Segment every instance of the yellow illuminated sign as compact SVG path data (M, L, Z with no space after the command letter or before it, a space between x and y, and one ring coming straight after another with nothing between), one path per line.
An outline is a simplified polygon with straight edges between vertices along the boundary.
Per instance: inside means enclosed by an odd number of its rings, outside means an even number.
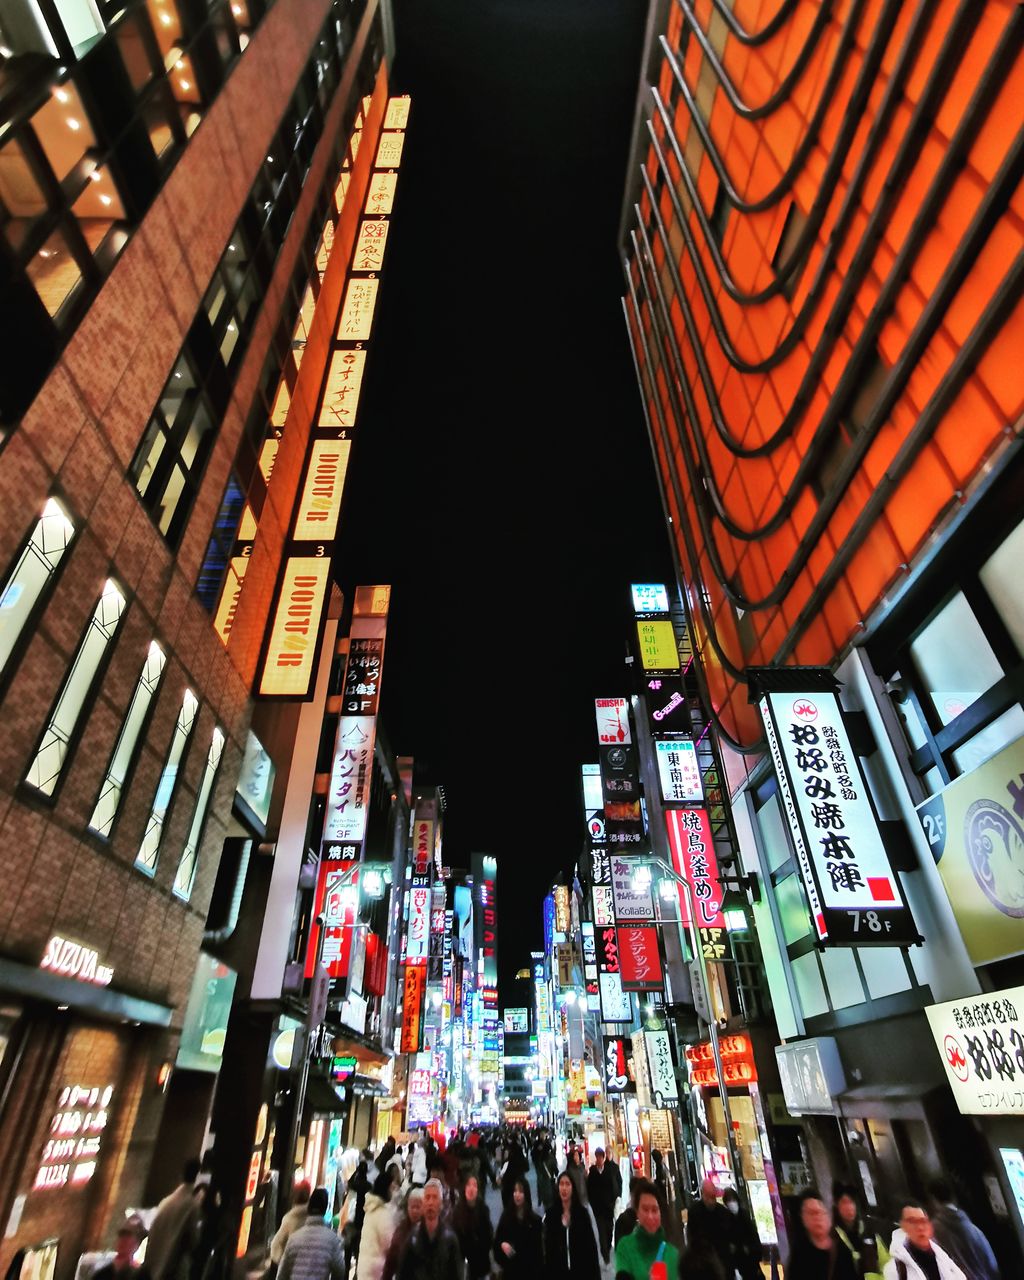
M408 122L411 100L407 94L389 99L384 121L383 128L388 130L393 129L405 129Z
M351 445L348 441L334 441L316 440L313 445L300 498L294 536L296 541L331 541L335 538Z
M264 480L265 484L269 484L278 452L280 443L278 438L273 436L265 440L260 453L258 465Z
M338 327L337 338L342 341L363 341L368 339L371 330L379 283L377 279L354 278L349 281Z
M656 671L679 670L680 662L673 625L670 620L643 620L637 622L637 629L641 661L645 671Z
M246 503L244 507L236 539L241 542L250 542L255 539L257 531L257 521L250 505Z
M259 690L260 696L281 697L305 696L308 692L313 670L318 632L330 575L330 560L325 556L291 556L286 563L276 609L270 632Z
M392 213L398 174L391 172L381 172L372 174L368 190L364 212L371 216L388 215Z
M284 427L290 404L290 393L286 382L283 377L278 387L271 415L271 425L278 427Z
M376 272L381 270L388 232L389 222L385 219L366 219L361 224L353 258L352 269L356 271L369 271Z
M333 352L327 376L323 400L317 424L319 428L342 428L354 426L365 364L366 352L362 350Z
M380 584L371 586L362 586L356 588L353 607L353 615L358 617L373 616L386 616L389 609L391 585Z
M222 643L227 644L229 636L236 612L243 581L249 562L247 555L231 558L213 625Z
M333 221L329 220L325 223L321 243L318 250L316 264L318 272L322 278L327 269L335 234Z
M343 208L351 177L351 173L347 168L340 173L338 183L335 190L335 205L339 215Z
M382 133L377 153L375 168L380 169L394 169L400 166L405 137L405 133Z

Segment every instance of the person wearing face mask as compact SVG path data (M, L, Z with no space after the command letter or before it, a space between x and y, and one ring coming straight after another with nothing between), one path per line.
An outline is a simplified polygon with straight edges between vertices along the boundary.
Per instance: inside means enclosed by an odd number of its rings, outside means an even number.
M762 1280L763 1274L761 1270L762 1246L756 1228L750 1218L743 1210L737 1191L731 1187L725 1190L722 1197L722 1204L734 1216L736 1229L732 1242L732 1265L741 1280Z

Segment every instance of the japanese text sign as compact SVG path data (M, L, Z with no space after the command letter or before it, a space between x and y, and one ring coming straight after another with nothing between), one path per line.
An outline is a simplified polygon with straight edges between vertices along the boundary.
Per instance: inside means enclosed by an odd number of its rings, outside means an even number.
M424 964L405 964L403 974L403 1004L400 1049L401 1053L417 1053L420 1046L423 998L426 979L426 968Z
M620 972L623 989L645 991L662 989L663 975L658 943L658 931L655 926L643 925L618 928L619 958Z
M629 1059L632 1054L632 1046L630 1040L619 1037L607 1037L603 1038L604 1051L603 1058L604 1069L603 1081L606 1094L620 1094L635 1092L635 1083L629 1069Z
M675 1071L668 1033L665 1029L653 1030L644 1030L643 1040L646 1050L649 1075L649 1086L654 1107L663 1108L678 1099Z
M662 799L666 804L699 802L703 800L703 791L695 746L689 738L667 741L655 741L655 748Z
M722 910L722 892L708 814L705 809L665 810L665 816L673 867L690 887L696 913L696 923L700 929L725 929L725 919ZM690 895L679 885L679 895L682 924L688 925L690 921Z
M409 910L405 957L407 962L420 962L428 957L430 925L430 887L425 877L413 877L413 882L409 890Z
M687 699L681 679L667 676L649 676L644 678L642 685L650 729L653 734L691 733L691 721Z
M636 626L639 654L644 672L659 671L679 671L680 661L673 625L668 619L637 620Z
M599 973L599 987L601 1020L606 1023L630 1022L632 1017L632 1009L630 995L623 990L620 975L616 973L603 973Z
M942 1058L948 1083L962 1114L1024 1116L1024 999L1024 986L931 1006L925 1010L937 1048Z
M324 830L324 843L360 843L365 833L367 806L369 800L375 732L375 719L371 716L344 716L339 720L332 771L328 794Z
M669 601L668 592L664 584L631 584L631 592L633 609L636 614L669 614Z
M597 698L595 702L595 707L598 737L599 743L603 745L623 745L631 743L628 703L625 698Z
M631 858L613 855L611 859L611 873L615 912L618 923L647 922L655 919L652 893L650 884L643 888L634 886L634 875L638 867L637 861Z
M896 945L918 941L918 934L883 845L866 787L844 724L837 694L815 687L813 695L767 692L760 700L760 710L786 816L789 824L818 940L843 945Z
M352 869L359 864L353 859L332 860L324 858L319 864L315 897L314 917L324 915L324 937L320 954L321 961L331 979L347 977L359 900L358 873L352 874ZM311 927L306 959L305 976L310 979L314 973L319 937L319 927L314 923Z

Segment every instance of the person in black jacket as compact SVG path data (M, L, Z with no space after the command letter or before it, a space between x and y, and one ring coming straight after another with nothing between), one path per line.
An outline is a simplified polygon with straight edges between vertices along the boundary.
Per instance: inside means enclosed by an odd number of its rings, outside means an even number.
M541 1220L533 1210L530 1187L526 1178L520 1178L513 1185L511 1203L501 1216L494 1237L493 1256L505 1280L539 1280L543 1259Z
M564 1170L557 1180L557 1199L545 1216L543 1228L544 1254L544 1280L596 1280L600 1275L600 1260L596 1227L590 1210L582 1203L573 1180Z
M480 1192L477 1177L471 1174L466 1180L461 1196L454 1209L452 1216L452 1227L459 1241L466 1264L466 1280L479 1280L489 1274L493 1228L488 1208Z
M763 1280L761 1264L763 1250L756 1226L751 1219L744 1211L737 1191L731 1187L724 1191L722 1199L723 1206L733 1215L736 1229L734 1242L733 1265L741 1280Z
M587 1176L588 1199L597 1225L602 1257L605 1262L609 1262L614 1220L615 1204L621 1192L621 1176L614 1162L607 1162L603 1148L595 1150L595 1161Z
M465 1266L459 1241L454 1232L441 1220L444 1190L440 1179L430 1178L423 1189L423 1216L410 1235L402 1253L396 1280L465 1280Z
M718 1200L718 1187L712 1179L706 1177L701 1185L700 1199L689 1208L687 1219L687 1246L703 1246L715 1254L727 1276L732 1274L739 1233L735 1218Z

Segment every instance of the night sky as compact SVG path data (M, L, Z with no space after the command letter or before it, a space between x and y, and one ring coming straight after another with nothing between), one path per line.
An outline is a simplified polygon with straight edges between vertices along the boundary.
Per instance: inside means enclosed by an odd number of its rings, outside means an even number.
M655 478L621 312L622 281L615 244L646 10L638 0L395 0L398 49L392 91L412 94L412 108L368 366L337 570L344 591L363 581L394 585L381 699L384 729L395 752L416 756L417 779L446 787L445 861L463 867L474 849L498 855L499 951L504 1001L514 1003L513 973L541 943L541 898L555 875L579 854L584 831L578 783L580 762L597 759L592 698L629 692L625 662L628 582L666 579L671 569Z

